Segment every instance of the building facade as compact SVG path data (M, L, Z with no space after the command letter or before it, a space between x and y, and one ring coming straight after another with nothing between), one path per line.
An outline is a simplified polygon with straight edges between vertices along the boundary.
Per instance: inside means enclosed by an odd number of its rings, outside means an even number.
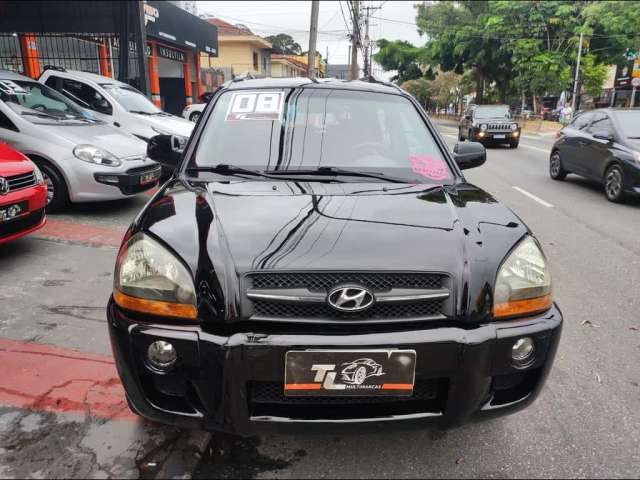
M276 78L307 77L306 64L290 58L286 55L271 53L271 77Z
M206 21L217 28L218 34L218 55L202 60L207 67L221 70L227 80L239 75L249 74L258 77L271 77L271 53L272 45L260 36L256 35L248 28L242 25L234 25L217 18L207 18Z

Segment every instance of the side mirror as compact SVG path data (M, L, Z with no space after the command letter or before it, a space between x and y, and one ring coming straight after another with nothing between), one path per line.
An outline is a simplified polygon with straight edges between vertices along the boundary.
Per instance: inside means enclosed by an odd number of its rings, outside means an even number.
M100 113L108 115L112 115L113 111L111 105L106 100L103 100L99 101L95 101L92 105L92 109Z
M593 137L597 139L604 140L608 142L611 142L614 138L612 134L609 131L605 130L599 130L601 131L596 131L593 133Z
M467 169L480 166L486 162L486 152L485 148L481 143L475 142L459 142L454 145L453 154L454 158L460 169Z
M151 159L159 163L164 167L172 170L176 168L182 159L184 147L187 140L183 140L179 137L172 135L157 135L150 139L147 146L147 156Z
M470 115L466 115L463 117L467 120L472 120L472 116Z

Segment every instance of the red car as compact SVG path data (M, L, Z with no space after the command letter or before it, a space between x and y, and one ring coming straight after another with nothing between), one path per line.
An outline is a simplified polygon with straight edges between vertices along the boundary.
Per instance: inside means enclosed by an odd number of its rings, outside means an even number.
M32 161L6 144L0 142L0 244L13 240L42 228L46 224L45 207L47 199L47 187L44 181L42 174Z

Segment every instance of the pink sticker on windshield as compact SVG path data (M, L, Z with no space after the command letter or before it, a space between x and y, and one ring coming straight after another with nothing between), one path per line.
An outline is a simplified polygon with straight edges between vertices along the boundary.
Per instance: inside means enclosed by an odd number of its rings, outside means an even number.
M413 172L433 180L445 180L450 179L450 175L448 167L443 159L427 155L411 155L409 158L411 159Z

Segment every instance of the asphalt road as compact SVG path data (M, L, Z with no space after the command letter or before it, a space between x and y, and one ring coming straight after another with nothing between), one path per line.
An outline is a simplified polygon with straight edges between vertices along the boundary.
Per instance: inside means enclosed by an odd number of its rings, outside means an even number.
M467 179L485 189L514 210L538 236L551 263L555 296L565 315L565 325L556 362L542 395L530 408L512 416L465 426L444 434L418 427L400 430L388 425L363 431L357 426L331 431L270 432L248 439L181 431L140 421L128 414L112 367L103 309L110 291L117 239L147 198L105 204L76 206L64 215L52 216L50 229L0 249L0 431L0 478L31 476L163 476L295 478L310 477L634 477L640 476L640 302L636 291L640 283L640 199L618 205L607 202L599 186L571 175L563 182L552 181L547 173L550 138L523 137L519 149L489 148L487 164L466 173ZM442 124L441 130L451 145L455 142L455 129Z

